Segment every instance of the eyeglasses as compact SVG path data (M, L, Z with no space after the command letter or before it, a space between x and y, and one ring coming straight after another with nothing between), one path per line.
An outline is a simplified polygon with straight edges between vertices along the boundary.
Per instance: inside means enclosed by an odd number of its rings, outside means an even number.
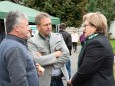
M90 25L85 25L85 24L81 27L92 26Z

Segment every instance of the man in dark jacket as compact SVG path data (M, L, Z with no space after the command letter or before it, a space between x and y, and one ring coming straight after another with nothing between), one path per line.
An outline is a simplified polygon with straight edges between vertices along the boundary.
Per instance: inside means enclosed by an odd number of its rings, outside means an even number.
M66 24L65 23L61 23L59 26L59 33L61 33L63 37L67 47L68 47L70 54L71 56L72 44L72 39L70 33L69 34L66 30L65 32L66 28ZM69 60L66 64L66 67L68 71L69 77L70 79L71 77L71 64Z
M38 86L38 75L36 69L36 68L32 59L32 56L31 56L26 44L27 44L26 41L30 35L29 29L30 31L30 29L28 25L28 21L27 16L26 16L18 11L14 11L16 12L10 12L7 17L6 20L6 28L7 34L3 41L1 42L0 47L0 86Z

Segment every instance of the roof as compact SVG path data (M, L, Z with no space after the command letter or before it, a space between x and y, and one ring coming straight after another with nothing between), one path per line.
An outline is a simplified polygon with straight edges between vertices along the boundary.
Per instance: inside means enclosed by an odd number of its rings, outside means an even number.
M38 13L39 13L41 12L31 8L29 8L25 6L19 4L13 3L9 1L0 1L0 19L2 19L6 18L6 15L11 11L19 11L27 15L29 19L29 23L30 22L34 23L35 22L35 18ZM60 24L60 18L51 16L52 25L53 24Z

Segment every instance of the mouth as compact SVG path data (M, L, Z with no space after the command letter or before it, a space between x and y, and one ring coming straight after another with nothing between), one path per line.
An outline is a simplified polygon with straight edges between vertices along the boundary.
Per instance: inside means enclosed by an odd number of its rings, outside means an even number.
M51 32L51 30L47 30L47 32Z

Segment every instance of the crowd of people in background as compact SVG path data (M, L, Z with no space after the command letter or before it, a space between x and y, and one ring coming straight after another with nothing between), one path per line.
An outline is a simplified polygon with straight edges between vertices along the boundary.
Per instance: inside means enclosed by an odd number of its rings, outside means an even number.
M6 26L6 32L7 34L5 36L5 31L1 25L1 22L0 25L0 86L64 86L63 80L62 77L65 78L66 84L69 86L115 86L115 83L113 73L113 67L114 55L109 41L106 36L107 32L107 20L105 16L101 13L100 12L96 12L88 13L83 16L83 25L82 27L84 28L83 32L84 33L79 36L77 30L74 30L72 34L71 34L66 31L66 27L67 27L65 23L61 23L59 26L59 33L56 33L52 32L52 25L50 15L46 13L42 12L38 14L35 18L35 23L38 30L38 34L32 36L31 30L29 27L28 19L26 15L18 11L12 11L7 15L5 24ZM70 60L72 53L76 53L77 49L78 43L79 41L82 47L82 48L78 57L78 62L76 62L78 66L78 69L74 75L75 76L71 76L71 62Z

